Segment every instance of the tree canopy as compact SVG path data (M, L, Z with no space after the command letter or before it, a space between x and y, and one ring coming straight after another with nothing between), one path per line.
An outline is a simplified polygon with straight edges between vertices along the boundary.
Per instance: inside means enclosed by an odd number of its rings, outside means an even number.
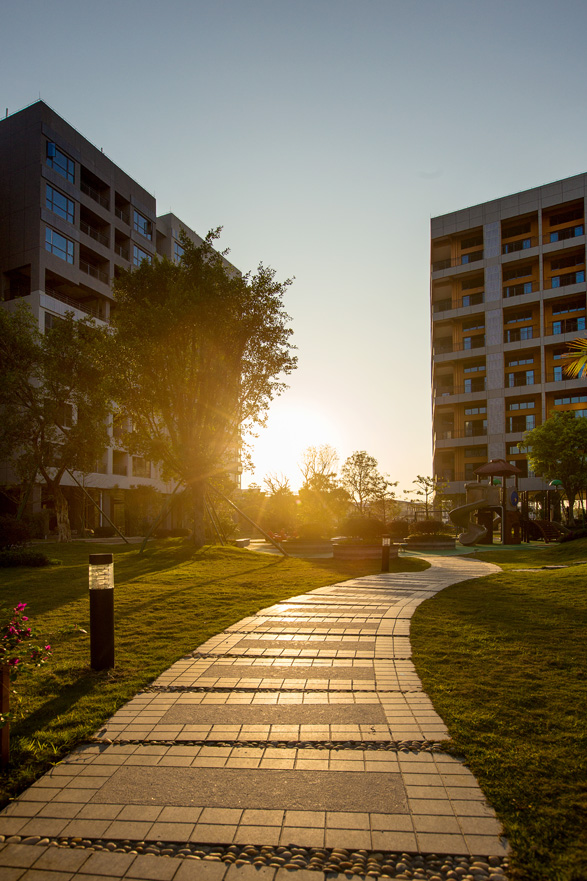
M573 411L556 411L545 422L525 434L524 443L528 450L527 454L532 470L539 476L546 480L560 480L569 504L569 523L574 523L573 508L578 493L587 486L587 418L575 418Z
M18 304L13 310L0 310L0 368L3 378L0 388L0 409L2 416L0 435L0 456L11 459L21 480L29 487L39 473L53 496L60 542L71 539L67 502L61 488L61 481L66 471L92 472L109 442L107 430L108 400L104 364L105 333L88 320L76 321L71 311L42 335L28 305Z
M204 492L207 481L236 468L246 436L265 421L269 402L285 388L282 378L296 368L296 359L292 352L290 321L283 307L283 294L290 281L278 282L272 269L261 264L254 274L242 275L228 265L212 244L220 232L215 230L199 247L183 236L184 255L178 265L163 259L120 274L114 285L117 300L114 318L113 360L117 375L113 396L122 413L130 419L131 428L126 439L130 449L160 464L163 476L172 477L189 487L194 497L194 544L203 545Z
M340 483L349 495L352 502L359 514L366 514L372 504L385 498L392 498L391 486L395 486L378 472L378 461L365 451L357 451L345 460L341 470Z

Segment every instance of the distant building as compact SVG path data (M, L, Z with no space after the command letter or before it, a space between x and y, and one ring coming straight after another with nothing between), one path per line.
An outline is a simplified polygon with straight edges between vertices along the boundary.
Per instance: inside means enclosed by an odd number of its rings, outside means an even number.
M434 474L449 481L446 494L464 492L464 482L474 479L474 469L490 459L505 459L522 469L521 489L540 490L545 485L528 470L527 458L519 446L526 431L542 423L552 411L571 410L578 417L587 417L587 379L566 379L562 359L569 341L585 335L586 307L585 254L585 201L587 193L587 174L581 175L431 219L431 241L432 397Z
M131 178L41 100L0 121L0 291L3 308L11 308L15 300L28 302L43 332L69 310L78 318L91 315L100 323L108 323L114 301L111 284L118 267L127 269L160 255L178 262L183 251L180 239L180 229L197 245L203 240L172 213L157 217L155 197ZM160 481L156 466L141 457L131 456L116 442L125 426L114 423L111 428L113 442L92 474L83 475L85 487L121 530L129 528L128 494L132 487L152 486L168 494L173 486ZM87 503L67 474L63 482L69 502L73 528L102 524L92 505ZM0 485L7 486L17 480L8 463L0 470ZM35 506L40 507L42 487L37 487Z

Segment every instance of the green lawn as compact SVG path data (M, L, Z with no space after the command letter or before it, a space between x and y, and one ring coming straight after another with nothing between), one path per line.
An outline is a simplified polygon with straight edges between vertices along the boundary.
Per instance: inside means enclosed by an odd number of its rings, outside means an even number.
M0 806L73 748L93 734L114 711L183 655L229 625L277 601L329 584L380 571L380 561L344 562L329 559L308 561L228 548L210 547L196 553L181 540L169 540L151 545L143 556L137 554L137 546L88 544L48 545L44 548L49 557L60 559L61 565L40 569L0 569L0 606L11 609L19 602L27 602L30 619L45 643L51 643L55 653L49 664L18 681L18 717L11 727L11 766L0 778ZM89 631L88 553L113 552L115 564L116 665L112 671L94 672L89 667L89 636L75 627ZM428 566L423 560L410 558L392 562L391 571L419 570Z
M464 757L503 824L512 847L515 878L530 881L583 881L587 876L587 564L587 539L574 542L524 550L491 549L477 556L504 567L502 573L449 587L416 610L411 632L417 670L438 712L447 723L452 740L450 750ZM519 569L562 564L570 566L564 569L524 572Z

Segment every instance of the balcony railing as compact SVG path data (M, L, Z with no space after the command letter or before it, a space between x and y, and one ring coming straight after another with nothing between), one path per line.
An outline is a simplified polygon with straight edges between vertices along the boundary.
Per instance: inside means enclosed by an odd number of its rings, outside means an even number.
M95 240L104 246L108 248L110 243L109 236L104 234L94 227L84 221L80 221L80 227L81 231Z
M505 286L503 289L503 298L508 298L520 296L537 291L539 288L538 282L526 282L520 284Z
M462 351L469 351L479 349L485 347L485 334L480 334L467 339L460 343L454 343L451 341L444 342L440 341L433 346L433 355L439 355Z
M107 285L109 284L109 277L108 273L85 261L80 259L79 265L81 270L91 276Z
M126 246L115 244L115 250L117 255L130 262L130 251L128 246Z
M464 384L447 386L441 385L435 387L435 397L443 397L451 395L466 394L474 394L486 392L486 379L484 377L473 380L466 380Z
M546 279L544 285L545 289L552 289L586 282L585 281L585 269L576 271L555 276L549 279Z
M529 326L518 328L512 328L504 331L504 343L511 343L534 339L540 335L540 329L538 325Z
M45 292L46 294L63 303L70 306L75 309L97 318L101 318L100 312L97 308L87 304L82 301L78 301L46 285Z
M438 313L451 310L453 307L451 299L444 299L446 300L439 301L433 304L433 312Z
M539 242L538 237L527 236L517 241L505 243L502 244L502 255L518 252L538 246Z
M130 225L130 209L115 207L115 216L122 221L128 225Z
M584 225L582 224L571 226L560 230L551 232L543 235L543 243L545 244L558 242L570 239L584 235Z
M447 440L487 436L487 426L483 425L462 429L442 429L435 432L435 436L436 440Z
M482 249L477 251L464 254L457 258L445 258L445 259L432 262L432 271L434 272L458 266L465 265L482 260L484 256L484 251Z
M107 210L109 210L110 204L109 195L103 192L100 192L85 182L83 180L80 184L81 191L87 195Z
M559 335L569 333L574 333L585 330L586 326L586 320L584 316L581 317L571 318L554 321L546 327L546 335Z

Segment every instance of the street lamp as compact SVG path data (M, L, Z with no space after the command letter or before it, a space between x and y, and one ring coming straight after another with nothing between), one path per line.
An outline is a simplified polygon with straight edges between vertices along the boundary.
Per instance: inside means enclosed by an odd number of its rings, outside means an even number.
M391 545L391 536L385 533L382 537L382 557L381 572L384 573L389 572L390 549Z

